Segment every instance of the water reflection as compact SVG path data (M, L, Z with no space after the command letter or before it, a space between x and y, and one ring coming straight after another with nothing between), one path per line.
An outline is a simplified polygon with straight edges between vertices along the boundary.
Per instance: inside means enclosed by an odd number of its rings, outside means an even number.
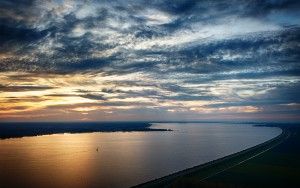
M37 187L37 185L41 185L49 187L56 187L71 186L86 187L88 181L78 181L78 179L86 178L90 177L91 169L93 168L92 159L93 155L91 151L93 143L92 138L87 134L83 134L79 136L71 135L61 135L43 136L15 139L4 140L0 141L1 149L0 164L1 168L1 185L3 185L2 181L12 183L11 185L26 187Z
M257 127L246 125L195 124L157 124L152 127L161 127L173 129L176 131L168 132L153 132L101 133L79 134L62 134L14 139L0 140L0 183L1 187L126 187L140 183L155 178L227 155L257 144L269 139L279 134L281 130L277 128Z

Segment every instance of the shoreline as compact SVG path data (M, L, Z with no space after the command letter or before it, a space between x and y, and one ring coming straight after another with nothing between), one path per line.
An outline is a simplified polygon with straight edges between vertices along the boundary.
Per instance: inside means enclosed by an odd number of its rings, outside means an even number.
M282 131L280 134L273 138L255 146L251 147L235 153L226 156L221 158L210 161L206 163L202 164L176 172L159 178L133 186L131 188L140 188L159 187L163 187L168 185L172 182L181 177L198 172L203 171L203 178L208 177L215 175L214 171L220 168L220 167L224 167L228 168L229 164L240 164L240 160L243 159L249 155L252 157L258 156L261 152L267 148L271 148L276 146L282 142L289 137L290 132L285 128L277 125Z
M166 131L173 131L169 129L157 129L151 128L152 123L138 122L27 122L13 122L7 123L0 123L0 140L6 139L27 137L48 135L69 133L68 134L90 133L103 132L145 132Z

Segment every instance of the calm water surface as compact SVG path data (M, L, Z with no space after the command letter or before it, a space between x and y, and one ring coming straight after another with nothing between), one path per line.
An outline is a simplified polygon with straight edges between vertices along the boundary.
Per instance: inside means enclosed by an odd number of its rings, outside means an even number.
M175 130L171 132L126 132L104 133L66 134L61 134L0 140L0 187L78 187L128 187L181 170L228 155L258 144L270 139L280 134L282 129L267 127L255 127L248 125L206 123L191 123L185 124L175 123L169 124L164 123L160 124L153 124L153 128L169 128Z

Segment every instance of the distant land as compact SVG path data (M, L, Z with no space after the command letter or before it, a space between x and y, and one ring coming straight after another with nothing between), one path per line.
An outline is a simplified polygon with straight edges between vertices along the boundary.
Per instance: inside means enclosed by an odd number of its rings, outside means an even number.
M81 133L102 132L115 132L119 131L123 132L138 131L171 131L167 129L154 129L150 128L151 123L145 122L2 122L0 125L0 138L2 139L11 138L15 138L29 136L47 135L51 134L66 133Z

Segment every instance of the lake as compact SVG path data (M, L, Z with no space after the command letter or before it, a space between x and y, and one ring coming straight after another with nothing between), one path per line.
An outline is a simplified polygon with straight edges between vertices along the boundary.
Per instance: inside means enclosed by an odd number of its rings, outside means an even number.
M258 127L247 124L207 123L158 123L152 125L152 128L163 128L175 130L174 131L156 132L123 132L101 133L61 134L19 138L0 140L0 187L70 187L74 188L89 187L129 187L135 185L157 178L234 153L253 146L268 140L280 134L282 129L274 127Z

